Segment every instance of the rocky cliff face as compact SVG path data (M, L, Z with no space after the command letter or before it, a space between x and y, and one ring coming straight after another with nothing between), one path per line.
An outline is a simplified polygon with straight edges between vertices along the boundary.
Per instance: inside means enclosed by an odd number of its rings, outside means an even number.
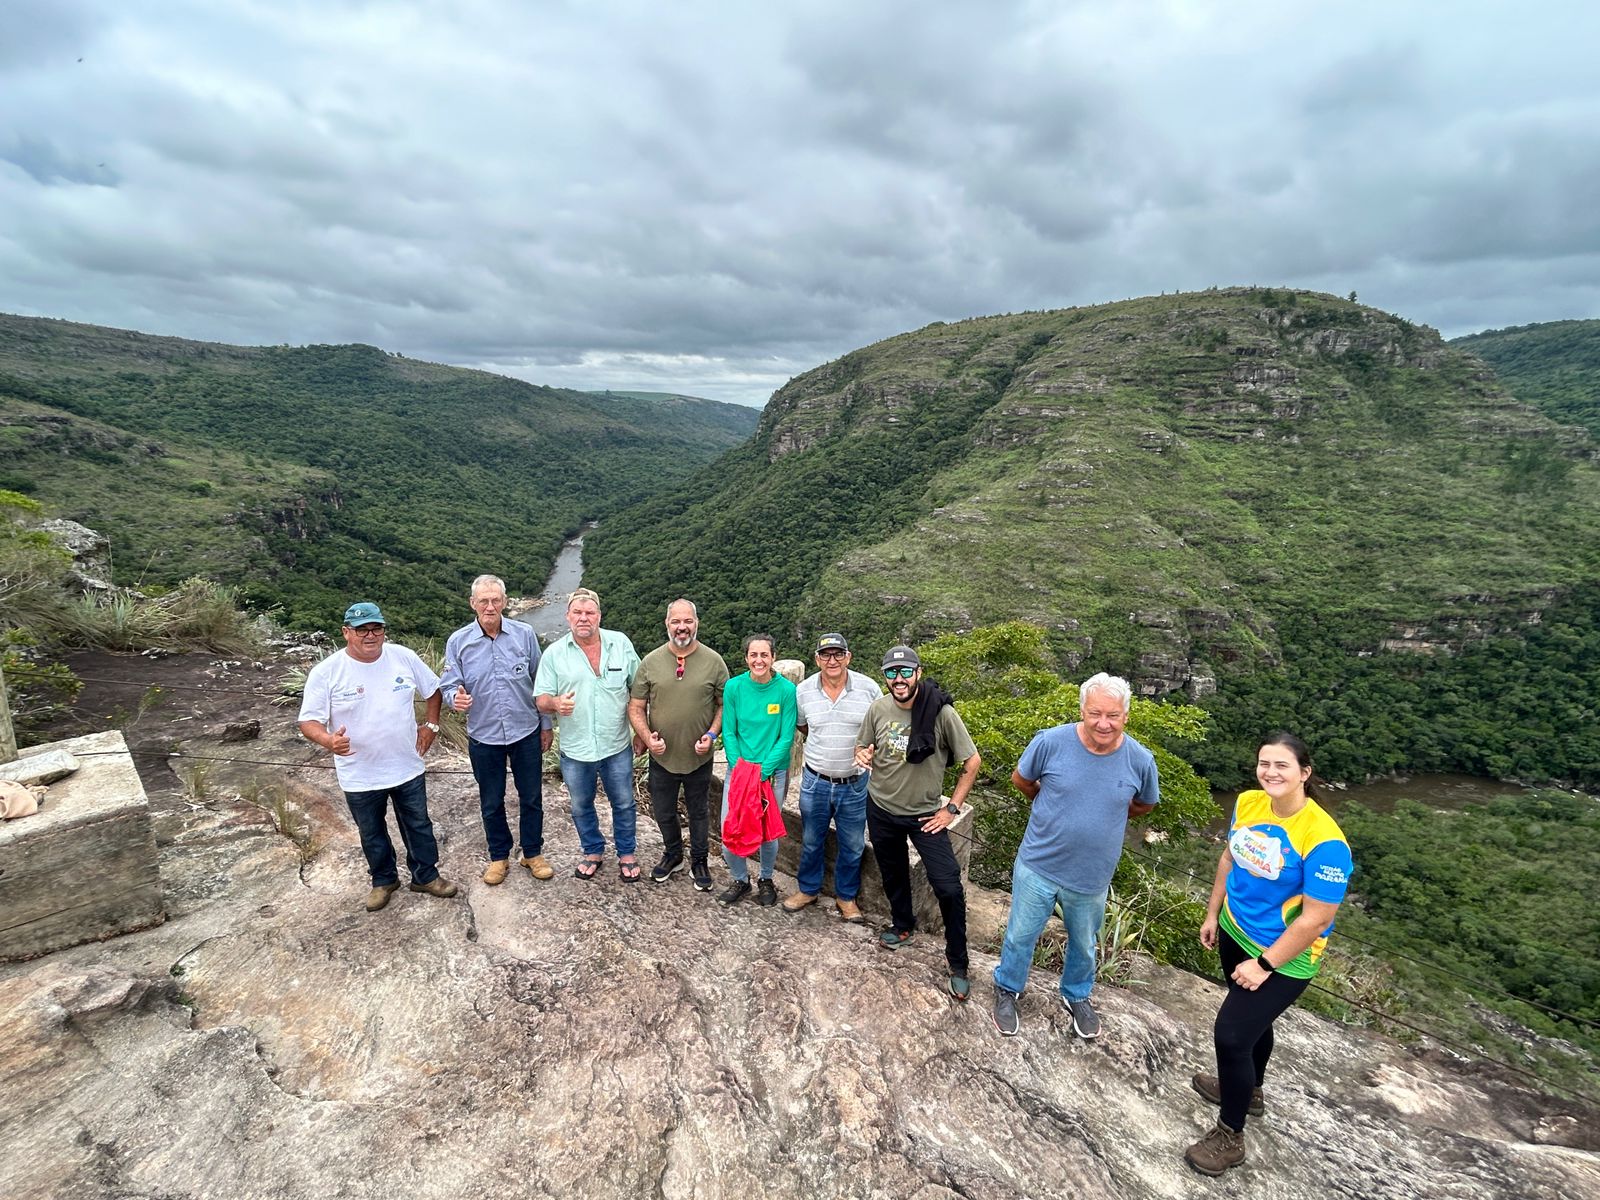
M566 873L577 849L558 783L547 781L549 852L564 870L544 885L520 873L495 890L475 881L484 855L473 790L459 757L435 760L430 788L446 874L463 882L463 897L448 902L400 891L386 912L365 914L361 855L326 771L216 766L199 795L172 775L195 765L171 752L310 764L318 759L288 732L292 713L232 697L228 716L261 719L266 735L242 748L221 728L194 734L214 713L183 704L132 736L155 812L170 921L157 929L0 969L0 1191L6 1197L304 1197L396 1195L1034 1197L1573 1197L1600 1193L1593 1115L1483 1074L1294 1012L1282 1022L1265 1118L1250 1127L1250 1163L1218 1184L1190 1174L1179 1153L1215 1116L1188 1088L1190 1073L1205 1068L1217 989L1201 980L1149 966L1134 987L1101 989L1106 1034L1095 1044L1074 1040L1044 975L1029 985L1020 1037L999 1039L988 1017L990 954L976 953L974 1001L962 1007L944 995L938 939L921 937L897 953L878 949L873 929L843 926L815 907L795 916L744 904L728 912L684 883L622 885L610 862L594 884ZM984 893L974 895L975 941L993 937L1002 909ZM660 847L647 818L641 820L642 858ZM235 664L230 683L254 678Z

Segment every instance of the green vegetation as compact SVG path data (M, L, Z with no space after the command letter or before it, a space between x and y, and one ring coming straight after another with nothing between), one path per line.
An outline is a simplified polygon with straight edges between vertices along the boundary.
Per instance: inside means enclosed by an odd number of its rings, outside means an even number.
M1104 668L1128 676L1157 697L1210 677L1214 735L1198 750L1200 767L1243 760L1264 728L1292 725L1317 745L1330 776L1350 778L1399 769L1507 770L1522 777L1600 784L1593 742L1572 734L1600 665L1586 622L1600 568L1600 476L1589 444L1503 392L1477 362L1418 325L1333 296L1282 289L1236 289L939 324L879 343L798 377L773 397L755 437L679 487L611 520L586 543L586 579L605 597L607 622L646 640L656 636L663 602L680 593L700 601L707 643L724 648L755 627L773 628L792 654L825 628L844 629L864 662L887 646L1018 619L1045 629L1056 669L1074 679ZM1549 734L1524 743L1504 732L1491 675L1500 664L1527 690L1555 687Z
M1481 357L1490 364L1513 395L1535 406L1558 422L1581 426L1592 436L1600 437L1600 320L1569 320L1500 329L1454 339L1451 344Z
M401 629L440 635L459 623L467 580L486 568L506 577L514 590L537 592L566 533L620 505L641 501L749 435L757 414L743 407L682 398L622 399L536 387L500 376L418 362L365 346L234 348L28 318L0 317L0 433L5 485L113 537L115 582L163 588L197 573L234 587L254 606L277 606L289 626L327 628L356 594L378 599Z

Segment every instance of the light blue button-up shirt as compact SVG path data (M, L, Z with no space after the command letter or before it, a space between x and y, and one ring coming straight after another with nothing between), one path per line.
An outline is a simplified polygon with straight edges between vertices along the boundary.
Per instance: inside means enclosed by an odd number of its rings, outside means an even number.
M458 691L464 686L473 701L465 716L468 737L486 745L505 746L519 742L535 731L552 728L552 717L537 710L533 684L541 658L538 639L532 628L521 622L504 618L499 635L491 639L476 620L454 632L447 641L441 687L445 706L451 706Z
M575 708L572 716L558 717L561 755L580 761L597 763L632 745L632 731L626 715L632 681L641 661L628 637L620 632L600 629L601 653L598 675L570 632L547 648L538 666L534 689L535 695L560 695L575 692Z

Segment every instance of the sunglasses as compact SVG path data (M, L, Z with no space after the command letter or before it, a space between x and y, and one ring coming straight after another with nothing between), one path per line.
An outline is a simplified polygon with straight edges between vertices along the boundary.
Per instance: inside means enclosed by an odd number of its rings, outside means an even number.
M352 630L357 636L365 638L372 638L382 636L385 632L385 627L381 626L365 626L361 627L353 627Z
M675 677L680 680L684 678L685 670L685 659L682 657L677 657L676 662Z
M885 678L891 680L910 680L914 678L917 668L913 667L892 667L883 671Z

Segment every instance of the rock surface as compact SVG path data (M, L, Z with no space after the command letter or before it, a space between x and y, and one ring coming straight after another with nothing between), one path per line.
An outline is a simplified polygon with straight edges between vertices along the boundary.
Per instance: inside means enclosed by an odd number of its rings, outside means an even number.
M1575 1197L1600 1195L1600 1156L1581 1147L1595 1114L1295 1011L1281 1022L1267 1115L1248 1130L1249 1163L1218 1182L1191 1174L1180 1155L1215 1116L1189 1089L1190 1073L1210 1068L1209 1025L1219 993L1204 980L1150 966L1135 989L1101 988L1105 1036L1090 1044L1072 1038L1048 978L1037 974L1024 999L1022 1035L1001 1040L988 1018L996 897L974 894L974 998L964 1007L943 994L941 938L923 935L897 953L878 949L874 927L847 927L816 906L795 916L745 903L727 911L678 876L666 885L620 883L611 858L596 883L569 874L577 848L558 782L547 780L547 848L559 875L539 884L519 870L498 889L477 882L485 854L465 760L437 756L429 783L446 874L462 883L462 898L446 902L401 890L383 913L364 913L365 866L323 757L291 735L293 711L231 696L228 714L260 718L264 736L196 788L193 759L241 751L178 721L139 740L191 758L140 758L155 820L170 921L155 929L0 969L0 1195L10 1198L442 1196L1259 1197ZM660 838L641 816L641 858L651 862Z

